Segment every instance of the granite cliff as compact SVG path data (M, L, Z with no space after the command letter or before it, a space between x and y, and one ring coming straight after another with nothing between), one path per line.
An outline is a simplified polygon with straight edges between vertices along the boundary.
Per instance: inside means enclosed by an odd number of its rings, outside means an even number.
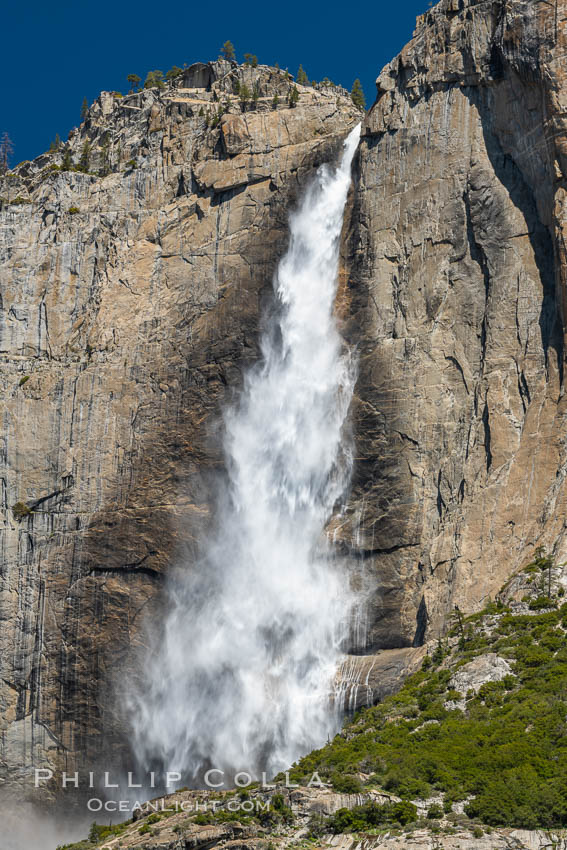
M89 159L84 173L62 170L63 150L21 165L2 180L0 346L2 361L2 446L0 776L21 781L32 763L71 768L125 747L115 681L143 642L142 616L159 618L161 579L179 551L189 560L210 515L211 481L223 465L215 429L220 405L239 384L243 367L257 358L258 316L287 237L286 216L300 186L318 164L331 158L360 116L343 90L299 87L299 103L291 108L285 73L218 62L190 67L173 87L120 97L104 92L67 144L73 160ZM563 373L567 270L564 239L566 172L564 50L567 3L512 0L443 0L419 19L413 40L378 77L378 98L365 119L342 247L343 269L337 307L346 339L359 349L359 372L352 418L357 450L355 475L348 514L332 522L334 538L368 601L364 642L344 672L354 704L378 697L421 662L425 643L443 633L452 609L477 610L542 544L561 562L567 552ZM234 93L236 78L257 93L244 110Z
M418 19L414 38L377 78L378 96L363 125L357 186L345 239L350 336L360 347L360 371L354 415L358 462L351 506L351 525L342 529L345 550L363 562L369 582L368 649L390 646L415 666L417 646L442 633L456 604L464 611L477 611L510 575L528 562L537 546L543 546L560 562L567 554L565 526L566 410L563 381L567 260L564 237L566 176L565 72L566 4L515 0L444 0ZM367 673L372 664L364 658L360 665Z
M0 631L0 779L29 785L31 764L70 770L114 752L119 764L126 742L124 718L120 716L122 676L144 642L143 615L159 619L163 572L177 556L191 560L194 542L207 525L212 481L223 461L220 442L215 435L221 403L239 384L243 367L256 359L259 306L270 290L273 269L287 242L287 216L299 188L318 165L333 158L360 115L345 90L298 87L299 101L291 106L286 72L221 62L191 66L173 87L149 89L123 97L103 92L64 148L19 166L2 181L0 338L2 395L1 470L2 493ZM86 172L60 170L67 152ZM234 91L246 85L251 95L244 107Z

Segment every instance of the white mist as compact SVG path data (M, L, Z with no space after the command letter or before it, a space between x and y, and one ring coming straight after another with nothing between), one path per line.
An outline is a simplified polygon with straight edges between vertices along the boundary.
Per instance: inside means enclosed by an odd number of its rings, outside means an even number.
M275 274L274 286L280 309L261 340L262 360L246 376L238 404L225 413L225 449L229 486L218 507L218 523L212 538L205 542L203 558L171 580L170 607L163 640L147 670L143 688L131 708L139 761L199 777L207 767L272 775L333 735L340 719L331 698L352 602L347 580L334 561L323 530L348 485L351 465L350 444L343 434L354 382L353 364L337 332L333 311L337 283L339 242L353 159L360 136L360 125L348 135L339 167L322 166L290 220L290 245Z

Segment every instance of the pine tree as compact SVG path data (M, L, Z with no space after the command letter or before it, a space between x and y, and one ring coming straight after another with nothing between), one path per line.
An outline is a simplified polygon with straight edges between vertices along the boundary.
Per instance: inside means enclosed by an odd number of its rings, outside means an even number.
M250 92L246 84L242 84L240 87L239 94L241 105L245 106L250 99Z
M157 88L162 89L164 88L163 76L163 72L160 70L156 70L152 71L149 71L146 77L144 84L145 89L157 87Z
M8 170L10 157L13 152L13 145L8 133L4 132L0 139L0 174L4 174Z
M63 154L61 169L63 171L69 171L73 168L73 164L70 150L67 146Z
M177 66L174 65L166 74L166 80L171 82L177 77L183 73L183 70Z
M90 161L90 145L88 141L85 141L82 149L80 159L79 158L78 170L84 173L88 173L89 169Z
M223 45L221 51L221 55L227 60L232 61L236 60L234 47L231 41L227 40Z
M81 110L81 121L83 121L87 118L88 114L88 102L86 97L84 97L83 100Z
M364 110L366 105L365 98L361 83L358 78L354 81L351 92L351 97L352 101L357 108Z
M272 109L277 109L279 102L279 98L277 93L275 93L272 102Z
M141 78L136 74L127 74L127 80L130 86L130 92L136 91L140 88Z
M299 100L299 93L297 87L293 86L290 90L289 95L289 107L295 107Z
M61 146L61 140L58 133L57 133L53 142L52 141L49 148L49 152L54 152L58 151Z
M297 83L301 85L308 85L309 81L308 76L300 64L297 74Z

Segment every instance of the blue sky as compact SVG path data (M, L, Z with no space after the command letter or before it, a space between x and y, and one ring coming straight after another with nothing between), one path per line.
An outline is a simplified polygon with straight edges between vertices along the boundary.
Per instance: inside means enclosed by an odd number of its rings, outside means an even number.
M312 80L326 76L350 89L356 76L362 80L368 106L375 99L375 77L412 35L416 16L426 10L429 0L408 0L398 3L376 0L372 3L332 5L319 0L271 2L213 0L190 3L173 0L166 2L90 0L64 0L19 2L7 1L2 17L4 37L0 60L4 82L0 91L0 132L8 131L15 147L11 164L37 156L47 148L57 132L65 140L70 129L79 122L83 96L91 103L102 89L127 91L126 74L136 73L143 78L149 69L167 70L173 65L215 59L224 40L233 40L240 62L245 51L256 54L261 63L278 63L295 74L300 62Z

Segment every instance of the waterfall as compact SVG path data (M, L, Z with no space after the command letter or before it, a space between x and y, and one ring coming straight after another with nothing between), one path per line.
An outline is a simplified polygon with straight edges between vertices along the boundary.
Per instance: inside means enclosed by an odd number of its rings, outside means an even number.
M224 445L228 478L226 492L219 498L217 523L198 563L178 571L170 586L170 605L163 638L132 708L135 744L141 763L156 764L198 778L207 767L272 775L333 735L340 720L332 698L333 683L347 633L352 599L347 580L334 560L324 529L333 511L340 507L350 477L351 447L344 433L354 382L354 364L338 333L333 312L338 273L339 242L353 159L360 136L360 124L347 137L339 166L322 165L289 220L290 242L273 278L277 307L261 340L261 361L246 374L238 402L224 413Z

